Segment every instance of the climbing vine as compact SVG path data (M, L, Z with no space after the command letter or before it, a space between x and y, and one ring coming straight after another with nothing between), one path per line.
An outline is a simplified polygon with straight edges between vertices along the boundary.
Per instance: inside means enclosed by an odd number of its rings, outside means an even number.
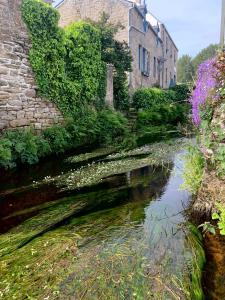
M106 66L101 57L101 38L98 30L92 25L86 22L80 22L72 25L64 30L58 27L59 14L55 9L39 0L23 0L21 9L23 18L28 28L30 34L32 45L29 55L31 64L35 74L39 92L41 96L53 101L64 115L76 117L84 114L91 105L95 105L98 101L102 102L105 96Z

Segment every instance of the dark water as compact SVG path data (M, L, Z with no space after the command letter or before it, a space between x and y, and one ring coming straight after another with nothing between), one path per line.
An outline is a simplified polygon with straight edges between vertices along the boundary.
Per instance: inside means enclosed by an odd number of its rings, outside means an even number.
M5 275L10 277L10 273L18 269L17 262L26 256L31 243L44 241L48 234L59 236L61 241L69 234L74 234L76 238L76 259L71 260L67 269L57 284L57 297L49 292L49 299L169 299L188 299L193 300L203 299L201 284L201 270L204 260L204 255L201 243L201 237L197 229L189 222L185 212L191 200L190 194L180 189L182 178L183 153L177 153L171 163L165 167L144 166L122 174L107 177L99 184L71 192L62 192L54 183L41 185L37 187L32 185L32 176L14 186L12 183L0 192L0 224L1 232L0 241L2 261L6 255L18 257L18 261L11 264ZM28 277L24 276L20 287L21 291L17 290L4 292L5 299L22 299L23 288L28 280L35 280L35 275ZM44 299L39 294L38 288L34 289L25 287L29 297L36 299Z

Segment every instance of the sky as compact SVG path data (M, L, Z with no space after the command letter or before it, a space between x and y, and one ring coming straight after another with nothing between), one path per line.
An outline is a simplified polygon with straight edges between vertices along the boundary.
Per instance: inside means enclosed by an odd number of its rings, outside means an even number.
M212 43L218 43L220 36L221 8L221 0L146 0L149 11L165 24L174 41L179 49L179 55L188 54L194 56L205 47Z

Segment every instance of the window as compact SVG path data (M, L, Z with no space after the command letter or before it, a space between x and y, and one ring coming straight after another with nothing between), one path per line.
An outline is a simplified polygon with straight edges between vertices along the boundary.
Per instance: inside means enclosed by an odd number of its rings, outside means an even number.
M145 48L140 45L139 44L138 55L139 69L144 75L149 76L150 68L150 56L149 52Z
M167 54L169 50L168 47L168 37L166 37L166 54Z
M139 66L139 70L141 70L141 60L142 62L141 52L142 48L141 45L139 45L138 54Z
M153 72L153 76L156 77L156 57L154 57L154 61Z

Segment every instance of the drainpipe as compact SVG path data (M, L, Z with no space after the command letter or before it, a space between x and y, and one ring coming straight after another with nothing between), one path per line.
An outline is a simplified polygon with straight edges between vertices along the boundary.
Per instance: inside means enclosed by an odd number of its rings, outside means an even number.
M133 9L134 5L132 2L132 6L129 8L128 13L128 45L130 48L130 33L131 29L130 18L130 11ZM131 73L130 71L128 76L129 88L131 84Z
M224 50L225 50L224 40L225 38L225 0L222 0L222 9L221 24L221 32L220 39L221 49Z

